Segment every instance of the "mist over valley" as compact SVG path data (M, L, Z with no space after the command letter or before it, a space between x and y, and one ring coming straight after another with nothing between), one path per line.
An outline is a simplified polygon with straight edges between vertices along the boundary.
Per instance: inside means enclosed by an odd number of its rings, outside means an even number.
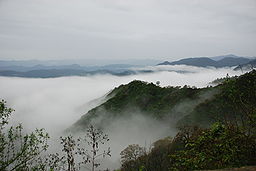
M228 169L235 170L256 170L256 14L256 0L227 0L223 1L201 0L184 1L180 0L74 0L0 0L0 171L180 171Z
M28 78L6 77L1 77L0 93L3 99L7 100L9 106L16 109L10 122L15 125L22 123L26 131L31 131L37 128L44 128L57 142L60 135L65 135L66 130L72 128L77 121L82 117L87 116L87 112L96 107L103 104L116 95L114 88L131 83L135 80L139 80L149 84L150 83L155 87L180 87L185 86L202 88L210 86L210 82L218 78L222 78L228 76L240 75L242 71L235 71L231 68L204 68L182 65L176 66L151 66L140 68L143 70L150 70L154 72L126 76L104 75L99 74L90 76L79 76L52 78ZM186 115L186 112L192 111L195 106L206 99L211 98L215 93L210 93L204 92L195 96L194 100L186 97L181 101L173 105L167 113L175 113L175 116L162 120L150 115L150 109L143 111L141 107L131 105L119 108L120 112L116 112L121 116L111 118L111 114L106 114L108 111L102 108L98 113L98 117L94 117L92 124L103 129L105 133L109 135L112 154L110 165L106 163L104 166L112 169L120 167L120 152L130 144L138 144L149 149L156 140L169 136L174 137L177 132L176 123L179 119ZM73 134L81 134L89 123L83 125L84 129L74 129ZM131 94L127 89L128 96L133 99L136 95ZM139 92L138 97L142 96Z

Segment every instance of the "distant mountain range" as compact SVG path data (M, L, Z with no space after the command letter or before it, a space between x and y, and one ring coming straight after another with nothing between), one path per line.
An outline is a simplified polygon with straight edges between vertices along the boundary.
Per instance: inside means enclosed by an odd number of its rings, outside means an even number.
M27 61L6 61L0 60L0 76L15 77L41 78L48 78L68 76L83 76L99 74L108 74L112 75L121 76L132 75L142 73L150 73L160 71L164 71L162 70L156 70L148 68L138 68L142 66L137 65L127 64L114 64L99 66L84 66L76 64L67 64L63 62L55 63L57 61L39 61L35 60ZM187 65L201 67L207 67L209 66L218 68L223 67L228 67L239 66L234 70L248 70L256 66L256 59L254 60L251 58L241 57L233 55L224 55L226 56L206 57L186 58L178 61L170 62L166 61L157 65ZM165 69L163 70L166 71L183 73L188 71L169 69L171 70Z
M135 66L134 65L124 64L114 64L102 66L81 66L77 64L65 65L51 65L51 66L39 64L32 66L27 65L24 63L17 62L21 64L22 65L9 65L12 64L18 64L13 62L5 61L0 61L0 76L18 77L39 78L49 78L67 76L82 76L100 74L108 74L120 76L135 74L135 71L128 69Z
M244 71L250 70L256 68L256 59L252 60L249 62L245 64L239 65L233 70L243 70L241 71L246 70Z
M165 61L165 62L157 64L160 65L187 65L201 67L214 67L218 68L225 67L229 67L241 65L249 63L252 59L233 55L224 55L226 56L208 57L203 57L187 58L172 62Z
M157 63L161 62L161 60L155 59L65 59L61 60L0 60L0 67L5 66L22 66L31 67L37 65L52 66L69 65L74 64L78 64L82 66L102 66L115 64L119 64L138 65L143 66L154 65Z
M25 72L35 70L53 70L51 69L61 70L65 69L72 70L80 70L89 71L102 70L106 70L110 69L113 70L124 69L134 67L137 65L123 64L115 64L99 66L82 66L77 64L63 65L50 65L38 64L30 66L24 64L17 65L16 63L12 64L11 65L9 61L0 61L0 71L12 71Z
M51 78L69 76L83 76L101 74L108 74L112 75L121 76L136 74L136 72L131 70L101 70L89 71L74 69L48 69L44 70L34 70L22 72L16 71L10 71L12 70L4 71L0 71L0 76L17 77L36 78Z

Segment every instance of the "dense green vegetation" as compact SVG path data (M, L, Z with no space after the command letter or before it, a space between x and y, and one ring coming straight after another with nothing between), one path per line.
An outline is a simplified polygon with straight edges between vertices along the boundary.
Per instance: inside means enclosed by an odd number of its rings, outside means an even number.
M97 121L100 126L104 125L103 122L106 123L111 122L112 119L129 115L133 113L138 113L138 112L159 120L168 120L177 123L177 127L188 125L196 125L204 127L208 127L216 121L229 120L235 120L243 116L244 112L253 112L251 111L245 111L246 109L251 110L252 106L256 104L255 85L256 75L256 71L254 70L251 72L238 77L226 78L224 82L215 87L199 88L185 86L183 87L166 87L162 88L154 84L140 81L134 81L126 85L122 85L112 91L107 96L108 100L99 106L91 110L76 123L74 124L73 128L77 128L81 129L100 116L101 119ZM177 106L182 109L178 111Z
M144 114L160 120L166 120L166 118L178 118L175 126L181 129L174 138L168 138L160 140L154 143L151 150L140 155L136 160L132 159L122 163L122 170L185 170L208 169L214 169L256 164L255 156L256 146L256 137L255 133L256 123L256 71L254 70L239 77L225 78L222 83L214 87L209 87L201 89L186 86L182 87L168 87L162 88L152 83L148 83L139 81L134 81L126 85L122 85L111 92L108 96L108 100L98 107L90 111L75 124L79 125L88 124L94 117L103 116L105 122L107 117L112 118L130 114L127 110L136 112L137 109ZM182 111L173 110L180 104L184 106Z
M248 165L256 165L256 139L255 134L248 134L247 130L242 127L231 124L226 124L214 123L210 129L204 129L195 131L187 140L184 144L184 149L174 153L170 153L170 160L171 170L186 170L209 169L218 169L223 168L238 167Z
M70 171L83 170L89 163L92 171L100 165L96 161L96 157L101 157L110 156L110 150L108 149L101 151L100 146L109 140L107 135L92 126L88 127L92 121L101 115L101 119L98 124L111 122L111 119L126 116L128 118L130 113L139 111L143 114L159 120L167 122L174 118L177 121L175 125L179 130L175 137L167 137L154 142L149 150L136 144L130 145L121 152L121 171L151 171L184 170L215 169L237 167L249 165L256 165L256 71L254 70L239 77L228 78L222 83L215 87L209 87L200 89L195 87L191 88L187 86L182 87L168 87L162 88L152 83L148 83L140 81L134 81L126 85L122 85L111 92L107 95L108 100L104 103L90 111L75 124L75 127L87 128L87 132L84 139L75 139L70 135L66 137L61 137L61 143L63 147L62 154L51 154L42 158L42 153L47 150L49 136L43 129L37 130L29 134L23 133L21 124L15 127L8 125L9 118L13 110L6 107L5 102L0 100L0 170L66 170ZM183 112L176 107L182 105ZM78 161L76 155L80 155L81 161ZM87 148L82 146L87 143Z
M122 85L110 92L107 96L108 100L106 102L91 110L85 115L76 123L74 124L73 128L77 128L82 129L95 119L99 118L102 120L97 120L98 123L93 124L103 125L113 120L113 118L126 117L135 113L140 113L159 120L168 120L181 118L187 114L186 112L190 111L192 108L203 100L211 97L217 89L211 87L199 89L198 88L185 86L183 87L166 87L162 88L154 84L136 80L126 85ZM185 102L190 105L184 105L181 110L175 110L177 105L184 103ZM200 97L205 94L208 96Z
M241 126L237 126L233 124L214 123L211 128L185 127L180 130L176 136L172 139L168 137L164 139L159 140L153 144L153 148L149 151L141 155L135 160L131 159L124 162L122 164L121 170L126 171L135 171L139 170L148 171L160 171L175 170L179 171L182 170L186 171L204 169L212 169L229 168L250 165L256 165L256 135L254 129L254 133L248 133L248 131Z
M154 143L152 149L137 159L122 164L122 170L127 171L143 170L147 171L162 170L188 170L211 169L215 169L237 167L249 165L256 165L256 71L252 71L239 77L232 79L228 79L222 84L218 86L220 93L216 94L213 98L197 105L191 113L179 121L180 130L173 139L168 138L160 140ZM197 127L201 125L208 126L208 128ZM214 123L213 123L215 119L219 121ZM210 121L210 117L214 118Z
M227 121L236 120L245 124L244 121L246 119L252 121L253 118L247 118L250 114L255 113L256 95L256 71L254 70L249 73L247 73L241 76L236 78L228 79L224 82L218 86L221 92L217 94L212 98L196 106L192 112L179 121L178 125L198 125L198 124L206 126L211 124L215 121L223 121L223 120Z

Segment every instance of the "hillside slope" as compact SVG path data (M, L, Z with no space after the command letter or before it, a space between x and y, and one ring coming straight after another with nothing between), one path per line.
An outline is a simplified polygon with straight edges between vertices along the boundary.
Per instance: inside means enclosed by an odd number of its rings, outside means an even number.
M244 120L240 117L246 114L256 114L256 70L254 70L249 73L244 74L239 77L235 77L231 79L228 79L218 86L216 86L220 89L220 93L216 94L213 98L202 103L196 106L193 111L178 122L178 125L196 125L200 123L200 125L208 125L212 123L211 121L218 120L224 120L228 121L235 120Z
M106 102L91 110L80 118L72 127L73 128L84 129L88 124L93 123L103 127L109 124L113 119L121 117L128 117L137 113L165 122L169 122L172 127L184 125L198 125L206 127L217 120L230 119L236 119L241 113L245 111L245 106L250 106L254 111L256 104L256 71L254 70L249 73L247 73L239 77L234 77L215 87L199 88L191 88L186 86L182 87L166 87L162 88L152 83L148 83L136 80L126 85L122 85L115 89L107 95L108 100Z
M241 65L240 65L233 69L237 71L238 70L246 71L251 70L255 68L256 68L256 59L252 60L249 62L245 64Z

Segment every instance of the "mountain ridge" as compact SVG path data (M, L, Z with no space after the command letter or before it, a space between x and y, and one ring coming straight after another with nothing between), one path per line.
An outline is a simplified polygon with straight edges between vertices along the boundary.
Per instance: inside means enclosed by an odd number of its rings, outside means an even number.
M224 119L223 116L227 117L232 119L235 112L238 115L242 112L233 108L233 104L232 97L230 100L230 91L236 93L232 96L245 99L247 103L255 105L256 94L250 92L256 92L256 71L254 70L249 73L247 73L239 77L235 77L231 78L217 86L213 87L199 88L185 86L183 87L160 87L154 84L136 80L131 82L128 84L119 86L112 91L110 93L107 97L111 97L106 102L92 109L86 114L81 117L70 129L82 129L88 125L92 120L97 120L97 124L101 126L108 125L112 119L124 116L129 117L129 113L135 113L139 111L145 115L153 118L159 120L172 123L174 127L184 125L196 124L205 127L210 125L219 119ZM236 106L241 103L238 100ZM248 91L244 91L245 87ZM222 105L226 103L226 107Z
M237 56L233 55L228 55L224 56L219 56L219 57L215 59L214 57L201 57L187 58L181 59L177 61L170 62L166 61L162 63L156 64L159 65L187 65L201 67L217 67L215 68L228 67L236 66L240 65L245 64L251 61L252 59Z

